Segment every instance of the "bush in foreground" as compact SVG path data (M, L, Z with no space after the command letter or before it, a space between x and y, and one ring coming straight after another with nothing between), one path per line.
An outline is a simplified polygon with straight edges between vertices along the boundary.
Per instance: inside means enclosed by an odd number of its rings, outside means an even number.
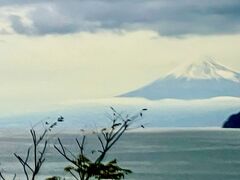
M76 145L78 148L78 152L79 153L75 154L65 146L60 138L57 139L59 145L54 145L54 147L59 154L70 164L64 168L64 171L70 175L73 179L78 180L88 180L92 178L100 180L101 179L113 179L117 180L124 179L126 174L132 173L131 170L120 167L117 162L117 159L113 159L109 161L106 161L106 157L108 153L111 149L128 129L133 126L136 121L143 116L143 112L148 109L143 109L138 113L131 116L129 115L124 115L118 112L113 108L111 107L112 114L108 118L112 121L109 127L100 129L100 132L95 132L96 137L98 141L99 145L96 149L92 150L92 153L96 153L96 157L93 159L85 152L86 148L86 143L87 136L86 134L82 136L81 141L77 138L75 139ZM64 118L62 116L57 119L57 121L52 123L44 122L46 128L45 128L43 132L38 135L33 127L30 131L32 139L32 145L27 149L25 157L22 157L15 153L14 154L22 166L24 174L25 174L26 180L35 180L39 174L42 166L45 162L46 158L46 149L48 148L49 138L49 134L54 127L59 123L63 122ZM62 180L66 179L58 176L54 176L46 179L47 180ZM6 180L0 171L0 180ZM16 180L16 175L14 175L13 180ZM141 127L145 127L142 124Z

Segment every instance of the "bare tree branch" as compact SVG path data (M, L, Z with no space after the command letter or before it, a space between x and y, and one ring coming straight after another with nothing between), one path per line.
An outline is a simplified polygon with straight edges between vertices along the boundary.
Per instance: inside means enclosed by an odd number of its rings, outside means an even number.
M63 121L63 117L61 115L61 119L58 118L58 120L50 124L48 122L44 123L47 125L49 124L50 125L46 128L44 130L38 137L34 128L30 129L30 133L32 138L32 144L28 149L26 155L25 160L21 157L15 153L14 154L22 166L25 176L27 180L35 180L35 179L39 172L42 166L45 161L46 149L47 149L48 141L49 140L47 135L52 129L54 127L57 125L57 122L61 122ZM32 158L33 156L33 164L30 162L29 161L30 154ZM16 177L15 175L14 180Z
M85 140L86 136L84 135L81 144L76 137L75 139L78 147L79 147L79 154L78 158L71 159L69 155L73 156L71 151L67 150L62 143L62 142L58 137L58 143L60 147L54 146L57 151L68 161L74 166L69 166L64 169L71 174L76 180L88 180L92 177L99 179L120 179L124 177L124 175L131 172L130 170L119 168L121 167L117 166L116 160L110 161L109 163L105 164L102 163L106 155L111 148L116 144L132 123L138 119L138 117L142 117L142 113L147 109L142 109L139 113L132 116L127 115L125 118L122 113L118 113L113 107L110 107L113 113L112 117L108 116L107 118L111 120L112 124L111 124L110 128L102 128L99 133L96 133L100 146L101 150L97 150L99 153L95 160L92 161L85 156L84 153ZM80 176L77 179L77 173ZM96 152L93 149L92 152Z

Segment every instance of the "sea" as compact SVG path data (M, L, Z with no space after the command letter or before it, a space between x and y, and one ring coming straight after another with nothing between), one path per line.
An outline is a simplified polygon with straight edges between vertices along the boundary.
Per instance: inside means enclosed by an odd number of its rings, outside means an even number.
M157 129L152 129L145 129L137 131L130 131L123 135L123 136L109 152L106 160L111 160L116 158L121 167L130 169L134 172L124 177L128 180L240 180L240 130L231 130L216 128L187 128ZM0 168L6 179L11 179L16 172L18 180L26 180L20 164L13 154L16 153L25 158L27 148L31 145L31 140L29 135L23 135L9 131L9 133L2 133L0 137ZM60 137L65 147L69 149L73 154L77 155L79 150L74 138L82 139L82 134L74 132L70 133L66 133L62 132L61 135L54 135L50 137L51 141L47 149L46 161L43 165L39 175L37 179L43 180L47 177L55 175L71 179L69 175L65 173L63 169L70 164L53 148L53 144L58 146L57 137ZM86 151L93 160L97 155L92 150L99 148L100 145L97 140L96 135L92 134L86 134Z

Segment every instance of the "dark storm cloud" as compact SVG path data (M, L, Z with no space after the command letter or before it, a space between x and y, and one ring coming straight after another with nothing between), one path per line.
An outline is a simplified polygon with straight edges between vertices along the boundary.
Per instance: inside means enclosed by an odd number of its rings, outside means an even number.
M128 31L135 30L145 30L147 29L159 32L159 34L167 36L180 36L192 34L200 35L219 34L235 34L240 32L240 0L202 0L200 1L194 0L123 0L119 1L115 0L73 0L39 1L18 1L14 0L6 1L0 1L0 4L7 6L14 5L20 8L24 6L29 6L34 7L34 10L28 13L27 18L32 22L32 26L26 26L23 22L20 17L12 16L9 18L12 27L15 32L22 34L33 34L37 35L52 34L62 34L79 32L84 31L93 32L101 30L124 30Z

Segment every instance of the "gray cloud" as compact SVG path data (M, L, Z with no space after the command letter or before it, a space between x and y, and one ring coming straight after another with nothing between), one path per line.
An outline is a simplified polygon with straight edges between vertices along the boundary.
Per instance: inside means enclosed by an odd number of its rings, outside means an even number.
M203 0L199 1L195 0L130 0L123 0L119 1L115 0L110 1L106 0L71 0L67 1L63 0L55 1L41 1L41 3L35 2L34 4L29 1L19 1L15 0L5 1L0 1L4 5L14 5L20 8L23 6L30 6L35 8L27 14L27 18L32 22L32 26L26 26L21 19L21 17L14 16L10 16L9 19L12 28L16 33L23 34L45 35L46 34L62 34L79 32L84 31L93 32L103 30L128 30L126 31L148 29L156 31L161 35L170 36L182 36L192 34L202 35L217 34L234 34L240 32L240 0Z
M30 34L32 33L31 28L27 27L28 26L24 24L21 17L20 17L16 15L11 15L9 18L11 22L12 27L17 33L22 34Z

